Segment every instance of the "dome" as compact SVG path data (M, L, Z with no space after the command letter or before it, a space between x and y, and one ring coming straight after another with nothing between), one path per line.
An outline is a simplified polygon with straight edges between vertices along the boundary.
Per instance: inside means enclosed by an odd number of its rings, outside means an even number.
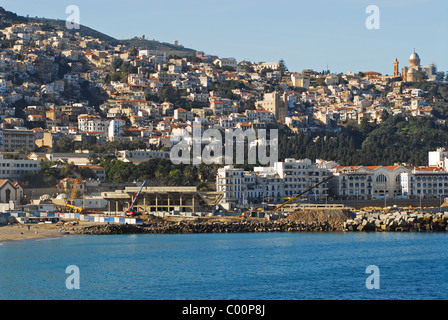
M415 52L413 52L410 57L409 60L420 60L420 59L417 53Z

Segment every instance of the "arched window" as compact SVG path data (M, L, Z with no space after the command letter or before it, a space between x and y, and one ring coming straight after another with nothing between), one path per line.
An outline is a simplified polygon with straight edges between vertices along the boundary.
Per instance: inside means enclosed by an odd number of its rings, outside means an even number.
M387 181L387 177L383 174L381 174L376 177L376 182L385 182Z

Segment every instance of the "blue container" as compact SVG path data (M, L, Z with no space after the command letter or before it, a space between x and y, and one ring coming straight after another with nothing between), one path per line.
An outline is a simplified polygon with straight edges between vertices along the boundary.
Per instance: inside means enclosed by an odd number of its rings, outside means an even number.
M108 217L104 217L104 222L110 222L110 218Z
M75 213L75 218L78 219L79 219L79 213Z
M125 223L125 218L119 218L119 222L121 223Z
M89 217L89 222L94 222L94 217L92 216Z
M38 212L34 212L33 216L36 217L40 217L40 213Z
M143 220L141 219L136 219L136 224L143 224Z
M10 217L11 213L10 212L6 212L5 214L4 212L4 217Z

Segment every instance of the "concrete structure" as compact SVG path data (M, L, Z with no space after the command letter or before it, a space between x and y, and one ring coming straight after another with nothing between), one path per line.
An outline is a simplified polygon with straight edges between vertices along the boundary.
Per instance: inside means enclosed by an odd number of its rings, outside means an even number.
M448 196L448 172L441 168L433 167L422 167L418 168L414 168L411 172L401 173L401 179L402 191L403 195L410 198L427 197L444 197Z
M3 154L0 154L0 179L9 179L7 178L17 179L29 172L36 172L36 173L40 171L40 162L36 160L22 159L5 159Z
M270 93L265 93L263 101L258 101L256 104L257 107L268 111L272 113L277 121L285 122L285 119L288 115L288 104L286 94L284 92L281 96L277 91Z
M36 148L35 141L35 136L34 131L25 129L2 129L2 143L1 150L9 152L16 152L22 149L26 149L32 151Z
M188 213L192 214L209 210L219 201L221 194L210 192L198 192L197 187L143 187L133 209L138 212L143 212L152 213L157 212ZM125 187L125 189L112 192L102 192L100 197L108 201L106 211L113 215L123 215L129 207L133 198L141 187Z
M308 159L300 160L288 159L283 162L275 162L272 167L255 167L253 171L245 171L240 168L236 168L231 165L218 169L216 184L216 190L223 193L223 197L220 203L227 209L231 209L239 205L258 204L265 202L281 202L286 197L291 197L303 192L311 187L327 178L331 174L328 169L315 163ZM323 200L327 198L328 194L328 188L327 183L324 183L303 195L303 197L318 200Z

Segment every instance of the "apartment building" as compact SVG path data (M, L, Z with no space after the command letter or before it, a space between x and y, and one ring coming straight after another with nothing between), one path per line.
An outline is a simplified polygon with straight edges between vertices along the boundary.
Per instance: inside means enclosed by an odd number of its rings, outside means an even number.
M35 143L35 136L34 131L25 129L3 129L1 133L2 138L1 139L2 144L1 147L2 150L8 152L17 152L22 149L26 149L33 152L36 146Z
M427 197L435 197L448 196L448 172L439 167L421 167L412 169L412 172L406 172L401 174L402 195L410 198Z
M255 167L253 171L245 171L240 168L235 168L232 164L218 169L216 184L217 190L223 192L223 196L221 203L224 207L231 209L238 205L255 203L270 202L279 202L286 197L291 197L303 192L322 181L332 174L327 169L307 159L301 160L287 159L283 162L277 162L271 167ZM319 200L327 199L328 194L328 188L327 183L323 183L302 196L312 199Z
M5 159L3 154L0 154L0 179L17 179L23 176L29 172L36 172L36 173L40 171L40 161L35 160L23 159Z
M99 116L84 114L78 116L78 128L80 132L103 132L103 133L107 132L108 128L108 120L104 119Z

